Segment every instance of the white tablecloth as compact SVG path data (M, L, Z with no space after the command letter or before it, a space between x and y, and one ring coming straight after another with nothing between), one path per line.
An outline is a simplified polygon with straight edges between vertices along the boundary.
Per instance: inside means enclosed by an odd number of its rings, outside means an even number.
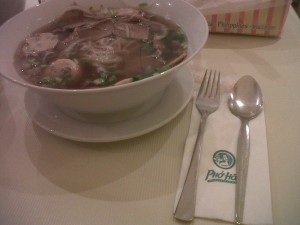
M88 144L69 141L54 136L38 128L28 116L24 107L24 89L2 80L0 95L0 225L51 225L55 224L66 225L96 225L100 224L123 225L183 224L173 219L172 212L179 176L183 152L183 147L188 128L190 107L165 126L144 136L125 141L102 144ZM299 193L300 181L299 171L300 121L300 100L300 21L291 9L281 38L268 38L227 35L210 35L208 41L203 50L189 66L195 71L202 67L211 68L228 73L254 76L261 86L265 97L265 112L269 153L274 225L290 225L299 224L300 197ZM209 225L226 224L218 221L195 219L193 224ZM29 0L26 7L35 6L35 1Z

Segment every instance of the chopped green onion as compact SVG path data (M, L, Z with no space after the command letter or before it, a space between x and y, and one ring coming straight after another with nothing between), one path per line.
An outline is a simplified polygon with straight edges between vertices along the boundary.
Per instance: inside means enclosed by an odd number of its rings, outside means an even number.
M150 42L144 42L142 45L142 50L149 54L153 53L155 50L155 49L152 43Z
M112 83L118 78L114 75L113 75L109 77L108 80L109 83Z
M94 79L92 83L97 86L105 86L110 85L116 81L117 79L117 75L115 71L115 68L110 67L106 67L104 71L100 71L93 75L97 78L95 79Z
M36 66L40 66L42 64L38 59L34 58L30 58L29 60L28 58L28 61L31 65Z
M104 84L105 83L104 80L105 79L99 78L94 80L91 82L95 85L100 86Z
M105 14L108 16L113 17L117 15L116 11L113 9L108 9L107 13Z
M163 66L164 67L154 69L152 68L144 71L143 74L139 74L132 77L133 82L147 78L152 76L157 73L161 73L171 68L169 65L167 65Z
M142 79L140 75L135 75L137 76L133 76L132 79L133 82L138 81Z

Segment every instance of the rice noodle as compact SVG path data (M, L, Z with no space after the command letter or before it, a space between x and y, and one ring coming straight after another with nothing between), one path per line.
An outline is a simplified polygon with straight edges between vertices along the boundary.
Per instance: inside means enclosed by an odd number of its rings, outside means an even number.
M173 60L168 63L168 66L172 67L177 64L179 63L186 58L187 54L188 53L183 52L185 53L183 53L179 56Z
M115 83L114 86L125 84L127 84L133 82L132 78L128 78L124 79Z
M149 24L151 28L155 30L154 34L155 32L154 39L156 40L160 40L166 37L168 33L168 28L164 25L162 23L151 21L146 22ZM159 29L159 33L157 30L155 29Z
M83 39L79 39L81 40L78 40L69 45L67 48L62 51L62 55L66 55L69 59L70 58L70 54L74 47L81 42L85 41Z
M47 58L52 55L53 57L55 55L54 51L46 51L43 55L42 62L40 63L45 64L47 64Z
M79 51L82 55L82 59L88 60L92 62L98 62L104 64L115 65L121 62L122 58L116 54L116 53L113 46L113 39L108 38L104 38L99 40L94 41L90 40L81 43L83 47L80 47Z

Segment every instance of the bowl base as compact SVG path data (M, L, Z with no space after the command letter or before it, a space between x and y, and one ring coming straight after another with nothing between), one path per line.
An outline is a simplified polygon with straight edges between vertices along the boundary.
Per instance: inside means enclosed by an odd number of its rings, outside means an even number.
M139 105L122 111L106 113L89 113L77 112L72 110L59 107L60 111L61 111L66 115L74 119L83 121L89 123L114 123L128 120L133 119L145 113L151 109L156 105L158 104L164 92L160 92L155 95L148 100L143 103Z

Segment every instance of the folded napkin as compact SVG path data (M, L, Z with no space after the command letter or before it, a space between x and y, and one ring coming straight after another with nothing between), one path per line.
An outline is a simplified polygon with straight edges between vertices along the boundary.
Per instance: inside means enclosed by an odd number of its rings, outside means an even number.
M221 73L221 100L219 109L208 117L205 131L203 139L198 178L195 216L197 217L221 220L232 222L234 221L235 187L236 176L235 157L237 149L237 142L240 126L240 120L231 113L228 107L228 103L229 93L235 83L240 77ZM272 215L268 155L264 111L258 117L250 121L250 154L245 204L244 215L244 224L272 224ZM193 107L189 131L186 141L179 183L175 203L174 211L175 211L183 186L191 159L197 135L200 116L194 105ZM195 93L197 93L204 73L204 70L194 75L195 83Z

